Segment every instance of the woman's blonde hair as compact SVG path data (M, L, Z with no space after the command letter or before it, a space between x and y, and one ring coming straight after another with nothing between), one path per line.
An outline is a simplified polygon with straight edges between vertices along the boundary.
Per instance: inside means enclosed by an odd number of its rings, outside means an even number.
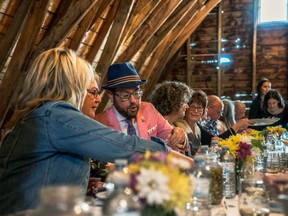
M94 70L89 62L78 56L77 56L75 52L69 49L57 48L53 48L43 53L38 56L29 70L23 85L23 89L17 101L13 118L11 124L14 125L26 115L46 101L65 101L80 109L83 101L86 90L94 78Z

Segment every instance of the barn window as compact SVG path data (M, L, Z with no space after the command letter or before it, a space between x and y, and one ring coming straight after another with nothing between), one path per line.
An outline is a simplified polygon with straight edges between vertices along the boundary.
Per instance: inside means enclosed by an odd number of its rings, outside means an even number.
M283 21L287 21L288 18L287 15L288 0L259 0L259 22L261 23L268 22Z

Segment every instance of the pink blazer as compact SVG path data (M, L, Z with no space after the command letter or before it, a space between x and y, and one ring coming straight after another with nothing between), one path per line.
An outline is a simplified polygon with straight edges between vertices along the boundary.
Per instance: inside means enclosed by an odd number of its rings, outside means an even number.
M136 119L140 137L150 140L151 136L158 137L164 140L168 139L168 136L173 128L168 122L155 108L151 103L146 102L142 102L138 113ZM105 111L97 115L96 114L95 120L103 124L116 130L121 131L121 128L115 113L112 107L110 108L109 108Z

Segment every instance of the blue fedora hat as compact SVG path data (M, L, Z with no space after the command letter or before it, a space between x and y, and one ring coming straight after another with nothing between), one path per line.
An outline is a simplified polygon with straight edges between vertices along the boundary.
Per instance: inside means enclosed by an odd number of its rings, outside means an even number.
M103 90L104 89L127 88L134 87L144 84L148 81L146 80L141 80L138 73L134 67L133 66L133 65L128 62L123 63L111 65L108 69L107 78L107 84L102 86Z

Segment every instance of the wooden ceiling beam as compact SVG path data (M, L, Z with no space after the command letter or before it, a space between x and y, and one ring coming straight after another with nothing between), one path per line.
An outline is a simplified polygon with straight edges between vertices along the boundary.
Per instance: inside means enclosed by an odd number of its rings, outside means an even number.
M35 50L35 51L33 55L34 57L38 56L41 52L45 51L50 48L59 46L66 38L74 27L82 20L91 9L98 1L99 0L78 0L72 3L66 12L51 29L48 33L46 37L44 39Z
M151 38L147 43L141 54L141 55L138 60L136 66L137 71L141 68L145 61L149 56L158 46L164 38L168 36L170 31L174 28L177 27L178 23L184 18L186 14L191 12L190 10L197 0L192 1L190 0L183 0L179 5L173 12L166 21Z
M190 23L192 18L194 17L196 13L200 10L203 5L203 2L206 0L201 0L199 1L192 2L195 3L190 6L192 6L186 14L180 21L172 31L168 33L161 43L165 40L165 44L169 44L168 45L165 50L161 49L159 50L155 49L154 48L155 52L161 53L160 57L158 53L157 57L159 58L155 59L155 57L152 58L156 60L157 60L161 58L162 53L166 53L166 49L172 44L176 37L181 37L179 36L183 29L184 28L186 27L187 23ZM149 70L145 71L147 72L142 71L144 67L145 68L148 68L144 65L143 67L144 62L143 64L138 66L138 68L141 68L141 73L145 74L146 78L147 77L153 76L151 68L154 68L155 64L155 62L152 63L152 66L150 62L149 63ZM151 58L146 58L150 60L151 62Z
M49 4L49 0L45 0L41 1L36 1L32 15L30 17L29 24L25 24L24 28L26 32L22 33L12 58L18 59L17 61L11 62L3 79L0 88L0 98L4 98L0 108L0 114L1 118L0 127L2 126L9 109L17 99L18 95L22 88L23 81L26 75L25 70L30 67L34 59L42 52L53 47L57 47L67 36L70 32L81 20L95 4L99 0L78 0L71 5L64 15L47 35L45 39L33 51L33 46L42 24ZM4 95L4 88L10 91ZM10 71L16 72L17 73L12 75ZM39 19L40 16L43 19ZM28 43L27 38L29 38Z
M222 0L210 0L205 2L205 6L204 4L199 11L195 13L195 15L184 27L182 32L175 38L173 42L168 42L169 46L166 47L165 51L161 50L162 54L157 63L153 68L149 67L149 69L151 72L149 78L150 81L146 84L148 89L151 89L158 81L164 68L167 63L171 58L184 43L187 39L194 31L205 18L212 9L217 6L217 4ZM158 48L155 52L160 52ZM153 73L153 78L152 76Z
M1 49L0 56L0 71L2 71L5 66L5 64L12 50L15 45L20 34L26 18L29 12L29 11L34 3L32 0L27 2L23 1L21 3L11 24L7 30L7 32L4 37L0 44L0 51Z
M24 25L23 30L17 43L9 65L0 86L0 96L1 100L0 109L0 128L2 128L8 111L12 104L16 99L18 95L17 89L21 84L20 80L24 70L28 63L29 56L31 55L31 51L33 47L45 16L44 15L47 11L49 0L45 0L41 1L35 1L28 14ZM30 27L33 26L33 28Z
M128 4L126 0L120 0L115 18L108 35L106 43L103 51L100 57L99 62L96 67L96 71L101 74L103 80L103 78L105 78L108 67L110 66L114 58L119 46L121 36L125 28L125 26L129 17L129 12L134 3L134 1L129 1L132 3Z
M89 29L94 18L97 14L97 12L102 2L106 0L98 0L97 4L94 5L91 9L81 21L78 26L77 30L73 36L73 38L70 44L69 43L69 48L73 50L77 51L81 43L84 36Z
M142 46L146 44L146 43L169 16L174 10L181 1L182 0L172 0L170 1L162 0L156 7L146 20L141 26L133 37L133 38L127 47L127 49L121 54L117 60L117 62L123 62L131 60L134 55L140 50Z
M110 4L112 4L114 0L105 0L101 2L101 5L99 2L100 5L98 10L97 11L96 15L93 19L92 22L92 26L95 22L96 24L96 22L107 8ZM91 25L90 27L92 27Z
M135 6L132 11L131 14L134 14L134 16L131 16L128 21L126 27L126 29L127 27L126 36L127 37L122 40L125 41L129 38L140 28L142 24L154 8L158 5L160 1L148 0L138 0L135 4Z
M93 62L104 40L106 35L109 30L111 25L115 18L117 12L119 1L120 0L116 0L112 8L109 13L109 15L106 20L104 24L101 28L101 30L97 37L96 38L92 47L86 57L86 60L91 63ZM106 5L106 10L108 6L109 7L111 6L107 5ZM109 0L105 0L105 2L107 1ZM112 0L109 2L114 1ZM104 13L104 10L103 11Z

